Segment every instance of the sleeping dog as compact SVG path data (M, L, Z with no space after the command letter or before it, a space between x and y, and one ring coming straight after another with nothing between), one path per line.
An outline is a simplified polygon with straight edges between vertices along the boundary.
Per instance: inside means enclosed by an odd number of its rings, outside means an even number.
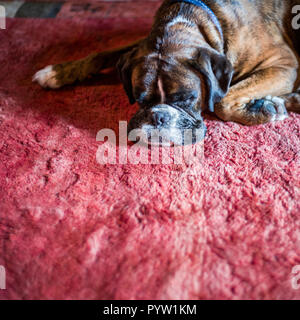
M300 112L300 30L293 25L300 4L300 0L165 0L157 13L149 36L126 47L110 51L95 53L81 60L49 66L36 73L33 79L46 88L57 88L80 81L104 69L116 66L130 102L139 104L140 108L136 115L130 120L129 130L140 128L148 137L153 129L162 129L173 144L182 144L182 132L186 129L193 129L193 143L204 138L205 128L201 114L205 110L215 113L223 121L234 121L246 125L254 125L283 120L288 117L288 111Z

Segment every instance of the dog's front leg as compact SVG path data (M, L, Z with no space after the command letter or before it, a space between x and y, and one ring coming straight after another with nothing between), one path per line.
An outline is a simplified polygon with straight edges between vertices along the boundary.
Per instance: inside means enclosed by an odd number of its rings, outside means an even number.
M127 52L138 46L143 40L143 39L135 42L127 46L126 46L112 50L105 51L98 53L94 53L82 59L75 61L71 61L45 67L45 68L39 71L34 75L33 80L39 83L42 87L47 88L56 89L66 85L75 83L77 81L82 81L86 79L90 76L96 74L103 69L115 67L122 54Z
M294 67L282 66L276 66L261 70L260 70L250 76L244 80L231 87L228 94L215 108L215 112L223 121L232 121L244 124L245 125L254 125L266 123L274 121L283 120L288 117L287 111L285 105L285 100L279 96L290 94L293 90L297 76L297 69Z

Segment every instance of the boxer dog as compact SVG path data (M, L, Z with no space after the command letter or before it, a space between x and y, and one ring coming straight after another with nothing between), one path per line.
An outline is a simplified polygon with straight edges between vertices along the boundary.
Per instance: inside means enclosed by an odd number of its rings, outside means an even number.
M300 112L300 32L294 25L300 0L165 0L157 13L149 36L128 46L114 50L93 54L81 60L49 66L36 73L33 79L43 87L55 89L82 80L104 69L116 66L131 104L138 102L140 109L130 122L129 130L139 128L149 136L152 129L163 129L170 141L178 145L183 143L182 134L185 129L193 129L193 143L204 138L205 128L201 114L205 110L213 112L223 121L233 121L246 125L255 125L282 120L288 117L287 111Z

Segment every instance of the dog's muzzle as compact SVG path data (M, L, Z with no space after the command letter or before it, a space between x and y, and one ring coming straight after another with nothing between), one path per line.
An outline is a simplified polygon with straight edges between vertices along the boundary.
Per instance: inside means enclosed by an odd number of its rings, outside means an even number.
M130 121L128 128L128 132L129 140L136 141L141 138L145 143L155 145L163 145L167 146L172 145L187 145L194 144L203 140L206 132L206 128L201 116L198 120L192 115L184 110L176 107L164 104L160 104L148 109L140 109L133 117Z

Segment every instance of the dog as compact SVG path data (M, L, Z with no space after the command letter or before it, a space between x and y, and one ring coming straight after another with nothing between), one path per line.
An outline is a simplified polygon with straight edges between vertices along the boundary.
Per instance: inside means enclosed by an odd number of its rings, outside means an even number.
M153 26L148 37L127 46L114 50L91 54L85 59L49 66L38 72L33 77L42 87L55 89L82 80L107 68L117 67L120 77L131 104L137 102L140 108L129 124L129 130L141 129L149 138L152 130L163 130L166 138L176 145L184 144L183 133L187 128L193 131L191 144L203 140L206 129L202 116L204 111L213 112L222 120L238 122L244 125L257 125L286 119L289 111L300 112L300 31L293 27L292 20L296 19L294 7L300 5L300 0L182 0L167 0L162 3L155 17Z

